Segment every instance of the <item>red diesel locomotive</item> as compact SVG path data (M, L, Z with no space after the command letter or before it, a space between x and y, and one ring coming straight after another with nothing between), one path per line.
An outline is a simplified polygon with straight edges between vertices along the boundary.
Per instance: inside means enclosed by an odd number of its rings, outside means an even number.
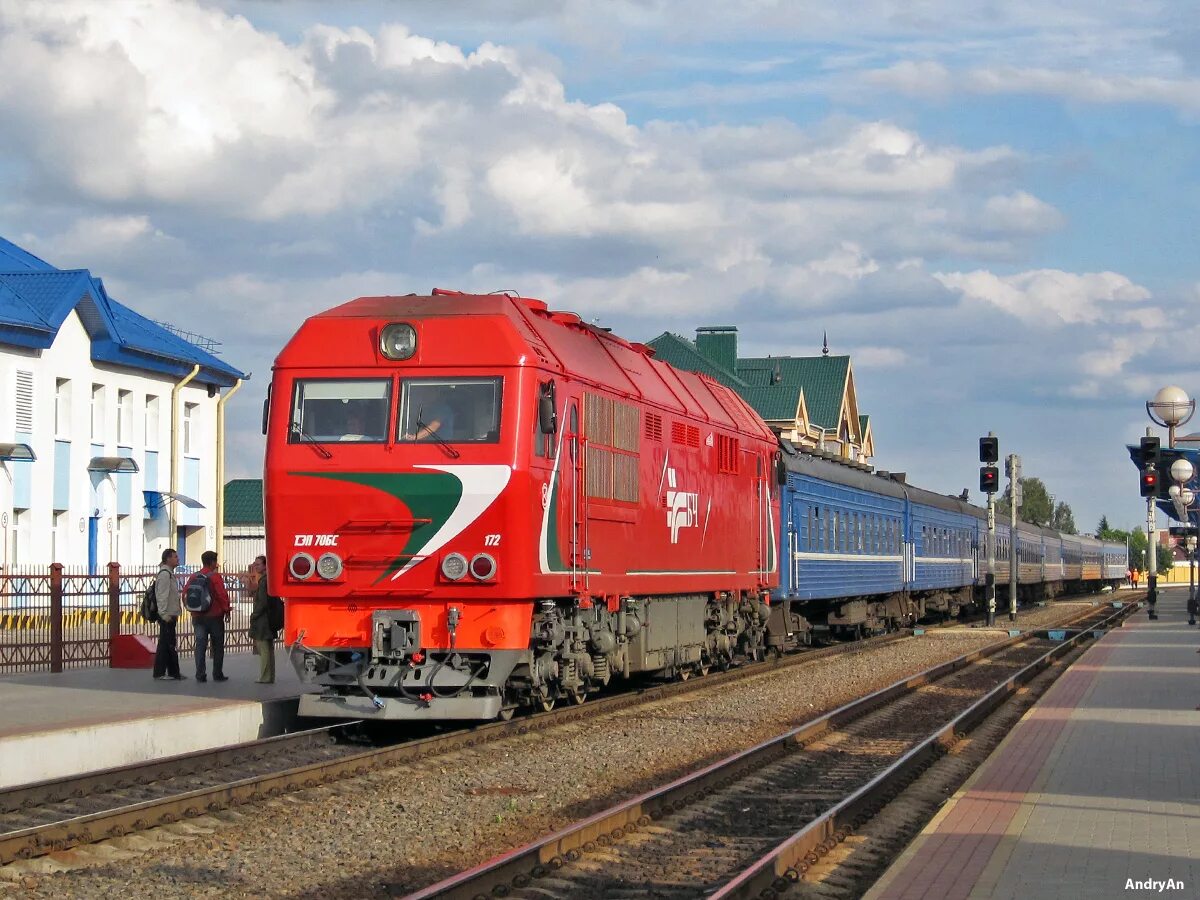
M650 672L679 678L759 654L765 645L768 589L778 583L776 437L737 394L713 380L657 362L650 351L530 298L434 291L432 296L363 297L308 319L277 357L264 423L268 435L265 472L266 520L271 582L287 600L285 639L303 681L321 688L301 699L301 715L395 720L490 719L527 705L547 709L560 699L578 702L614 677Z

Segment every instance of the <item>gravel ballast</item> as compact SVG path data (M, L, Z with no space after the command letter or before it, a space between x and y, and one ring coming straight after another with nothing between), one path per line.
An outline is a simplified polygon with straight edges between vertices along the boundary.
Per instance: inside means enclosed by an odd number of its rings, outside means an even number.
M382 770L284 797L1 869L0 896L15 890L19 896L92 898L102 896L213 897L381 897L407 893L742 749L906 676L1002 639L1005 635L989 629L949 628L755 677L721 689L706 690L456 752L400 769ZM1091 606L1087 601L1034 610L1017 624L1022 629L1044 625ZM79 865L54 875L52 869Z

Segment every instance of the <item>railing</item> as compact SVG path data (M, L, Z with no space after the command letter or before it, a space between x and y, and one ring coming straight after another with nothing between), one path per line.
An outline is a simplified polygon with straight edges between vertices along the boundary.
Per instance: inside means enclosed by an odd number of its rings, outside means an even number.
M170 333L199 348L213 354L220 353L221 342L210 337L185 330L165 321L151 320L157 325Z
M22 567L0 572L0 673L49 671L110 665L113 639L126 633L157 636L158 625L143 620L138 609L146 589L157 575L158 567L124 567L112 562L102 574L55 564L45 567ZM225 640L226 651L249 650L253 645L248 633L254 588L246 576L223 574L232 609ZM194 634L186 610L178 632L179 653L184 658L194 650ZM196 568L178 568L175 573L181 587Z

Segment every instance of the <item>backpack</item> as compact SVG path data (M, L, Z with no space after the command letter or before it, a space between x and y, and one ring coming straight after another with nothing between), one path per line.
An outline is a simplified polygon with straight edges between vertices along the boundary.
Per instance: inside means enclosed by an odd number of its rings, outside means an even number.
M277 633L284 628L284 606L283 601L278 597L268 596L268 625L272 632Z
M150 583L142 598L139 609L139 613L143 619L150 623L157 623L162 621L158 611L156 591L156 579Z
M202 571L194 574L187 584L183 600L184 607L191 613L201 615L206 614L212 606L212 596L209 583L209 575Z

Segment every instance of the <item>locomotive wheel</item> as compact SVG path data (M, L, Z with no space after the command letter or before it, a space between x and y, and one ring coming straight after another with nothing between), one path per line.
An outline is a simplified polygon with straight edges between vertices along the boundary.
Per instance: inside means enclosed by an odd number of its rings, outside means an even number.
M688 680L691 674L691 669L689 668L685 667L678 670L677 677L679 681L684 681Z
M516 706L503 706L500 710L497 716L498 720L506 722L512 719L516 711Z
M578 690L570 691L568 695L574 705L581 705L587 700L587 691L580 689Z
M554 709L555 705L555 698L551 696L544 696L539 698L535 702L535 706L543 712L548 712Z
M709 674L710 670L710 665L707 661L699 665L698 672L700 676L705 676Z

